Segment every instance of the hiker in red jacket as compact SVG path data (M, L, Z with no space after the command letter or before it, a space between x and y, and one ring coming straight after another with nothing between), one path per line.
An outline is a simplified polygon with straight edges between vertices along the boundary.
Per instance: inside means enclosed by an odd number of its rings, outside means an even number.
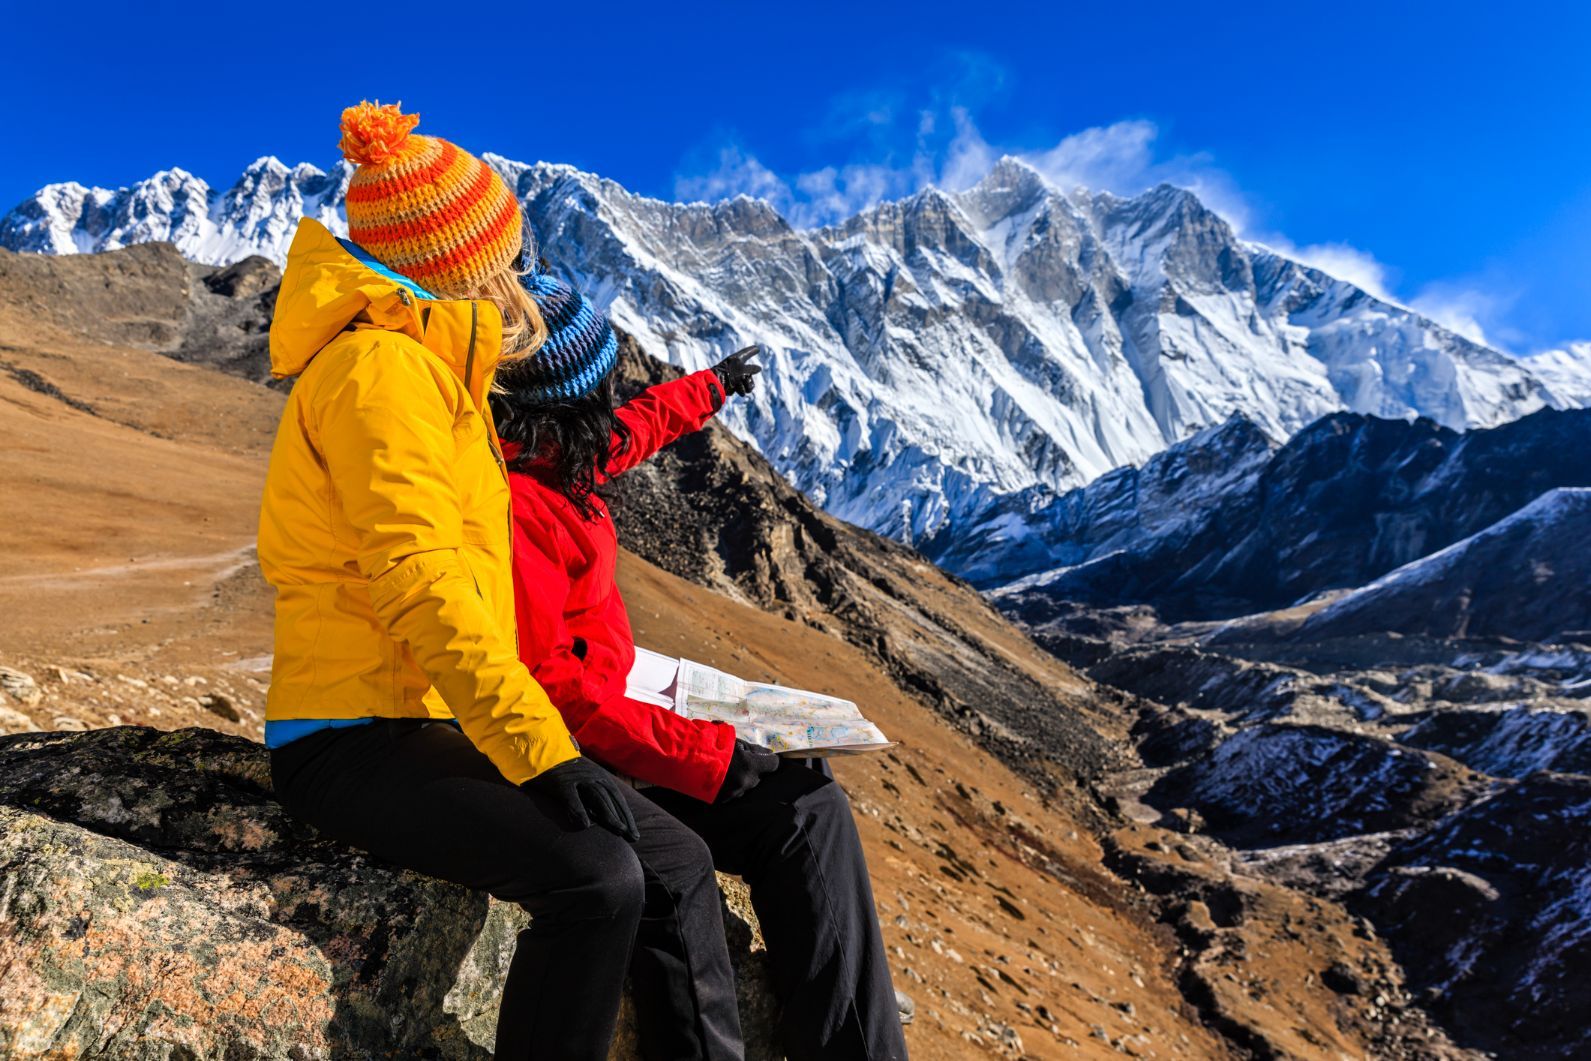
M745 1055L714 867L745 879L768 947L785 1053L792 1059L905 1059L899 1008L886 961L862 848L846 797L823 765L785 759L740 739L729 723L691 719L624 696L636 649L616 582L617 536L599 489L670 442L705 425L729 396L749 394L755 387L757 347L743 349L711 368L651 388L615 409L612 374L619 347L605 315L540 265L524 279L546 321L550 335L537 354L500 372L492 401L511 474L516 599L521 658L565 719L584 756L638 783L622 787L640 836L631 846L644 882L643 913L630 964L643 1057L736 1059Z

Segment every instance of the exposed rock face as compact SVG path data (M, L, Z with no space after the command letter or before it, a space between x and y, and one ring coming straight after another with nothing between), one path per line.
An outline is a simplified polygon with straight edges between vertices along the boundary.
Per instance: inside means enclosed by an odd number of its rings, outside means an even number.
M199 729L171 732L127 727L77 734L39 733L0 738L0 970L0 1056L307 1058L383 1056L486 1059L491 1053L501 978L526 915L480 894L394 868L318 837L270 799L268 757L260 744ZM770 1057L771 1004L758 955L748 954L752 932L732 910L726 919L740 972L749 1056ZM634 1031L627 1020L614 1056L634 1057Z
M1508 1057L1584 1057L1591 1048L1591 982L1584 973L1591 965L1591 777L1539 773L1463 810L1419 838L1398 847L1371 876L1357 903L1389 938L1415 989L1423 989L1432 1010L1464 1039Z
M29 707L37 705L42 698L42 692L36 680L28 673L10 667L0 666L0 693L18 701L21 705Z
M1180 443L1141 468L1118 471L1060 499L1055 570L1016 583L996 598L1004 611L1035 627L1059 616L1070 601L1105 607L1148 603L1168 620L1215 619L1280 608L1323 590L1356 587L1486 529L1556 488L1591 486L1591 470L1576 456L1591 447L1591 410L1543 410L1502 426L1459 434L1425 419L1409 423L1340 412L1319 419L1276 450L1256 432L1230 425Z
M674 574L836 633L870 653L903 688L924 699L1014 767L1040 778L1052 766L1065 778L1091 777L1112 760L1108 748L1084 719L1093 702L1092 687L1082 681L1063 689L1036 680L1011 649L1033 651L971 588L938 570L908 547L830 517L788 484L759 454L720 426L714 425L683 439L613 483L614 517L624 546ZM626 335L622 371L628 387L635 389L678 371L647 356Z

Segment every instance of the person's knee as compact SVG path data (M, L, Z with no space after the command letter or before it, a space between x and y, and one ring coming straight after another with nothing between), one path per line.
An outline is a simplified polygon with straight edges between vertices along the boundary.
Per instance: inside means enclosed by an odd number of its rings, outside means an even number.
M603 919L639 919L644 900L645 882L642 867L633 849L617 837L612 837L611 849L603 857L586 864L571 888L569 916Z
M661 815L647 822L645 836L638 850L650 888L660 888L677 902L683 897L709 889L716 895L715 859L711 848L702 836L669 816Z
M843 847L859 847L859 839L850 803L840 785L830 779L825 779L803 792L788 803L784 809L786 818L784 827L794 836L804 836L807 842L820 849L829 850L837 843Z
M854 824L851 806L841 786L832 780L826 780L797 798L794 804L798 817L812 823L831 826L839 824L852 829Z

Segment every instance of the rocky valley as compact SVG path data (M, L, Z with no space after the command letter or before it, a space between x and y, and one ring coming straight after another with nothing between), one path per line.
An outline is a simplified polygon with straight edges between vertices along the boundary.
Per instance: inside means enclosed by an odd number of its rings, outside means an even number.
M1591 807L1591 570L1581 541L1591 521L1584 475L1573 458L1591 431L1585 412L1542 411L1493 429L1451 435L1432 423L1381 421L1344 414L1323 418L1277 449L1237 420L1084 488L1067 501L1078 562L1000 589L995 602L1052 651L1131 699L1137 768L1114 775L1110 786L1128 815L1211 839L1253 874L1344 903L1384 932L1424 1004L1464 1042L1502 1057L1575 1056L1587 1049L1589 996L1568 970L1584 965L1591 945L1591 895L1583 827Z
M855 698L900 746L836 767L861 821L897 984L914 999L914 1057L1572 1058L1591 1050L1591 888L1591 572L1582 540L1591 524L1589 361L1573 350L1534 363L1499 353L1237 235L1192 195L1166 186L1134 199L1056 190L1012 159L965 192L926 191L823 230L796 230L760 201L663 204L571 168L496 159L560 270L586 284L624 328L621 382L632 390L760 340L773 361L759 397L615 484L622 581L640 644L737 672ZM282 250L302 213L337 227L346 174L262 160L225 194L177 170L121 191L51 185L0 222L0 263L0 476L14 515L0 533L0 1056L228 1057L487 1056L496 986L518 913L341 849L292 823L272 801L260 737L270 649L270 598L252 555L257 496L283 390L266 379L265 338ZM755 1056L771 1056L757 930L736 881L724 879ZM414 999L401 1022L375 1019L393 997Z

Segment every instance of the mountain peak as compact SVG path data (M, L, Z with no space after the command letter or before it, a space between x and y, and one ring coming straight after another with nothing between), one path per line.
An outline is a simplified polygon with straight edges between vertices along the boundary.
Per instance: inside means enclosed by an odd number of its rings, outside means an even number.
M153 186L200 186L208 188L208 183L183 168L174 166L166 169L159 170L149 178L132 186L132 191ZM125 191L130 189L118 189L118 191Z
M512 184L549 256L645 347L690 370L708 366L737 346L760 342L768 351L765 388L724 411L725 421L819 503L841 518L912 541L962 574L997 553L950 554L951 539L1000 541L1005 565L1021 541L1034 563L1049 563L1055 498L1118 467L1143 464L1175 442L1199 435L1187 454L1247 452L1255 433L1283 439L1324 414L1345 408L1386 418L1423 414L1455 429L1500 423L1554 402L1591 401L1591 366L1564 357L1541 363L1566 377L1548 388L1526 364L1465 342L1407 310L1375 302L1348 284L1322 285L1261 260L1188 190L1162 184L1132 199L1061 193L1021 158L1003 158L979 184L954 194L936 186L868 209L839 225L796 233L773 206L749 196L693 205L647 198L577 167L486 155L483 159ZM345 233L342 207L350 170L343 162L328 173L262 156L223 194L177 168L116 192L65 184L45 189L0 220L0 246L59 255L167 240L189 259L226 265L256 253L280 263L303 215Z
M248 177L258 174L270 174L285 177L290 172L287 166L277 157L273 155L263 155L256 159L244 168L242 176ZM309 164L302 162L298 168L303 168Z
M1147 202L1177 206L1195 205L1202 208L1203 204L1192 191L1162 180L1139 197Z
M978 186L1036 188L1048 189L1052 187L1047 179L1030 163L1016 156L1004 155L999 159L982 180L978 181Z

